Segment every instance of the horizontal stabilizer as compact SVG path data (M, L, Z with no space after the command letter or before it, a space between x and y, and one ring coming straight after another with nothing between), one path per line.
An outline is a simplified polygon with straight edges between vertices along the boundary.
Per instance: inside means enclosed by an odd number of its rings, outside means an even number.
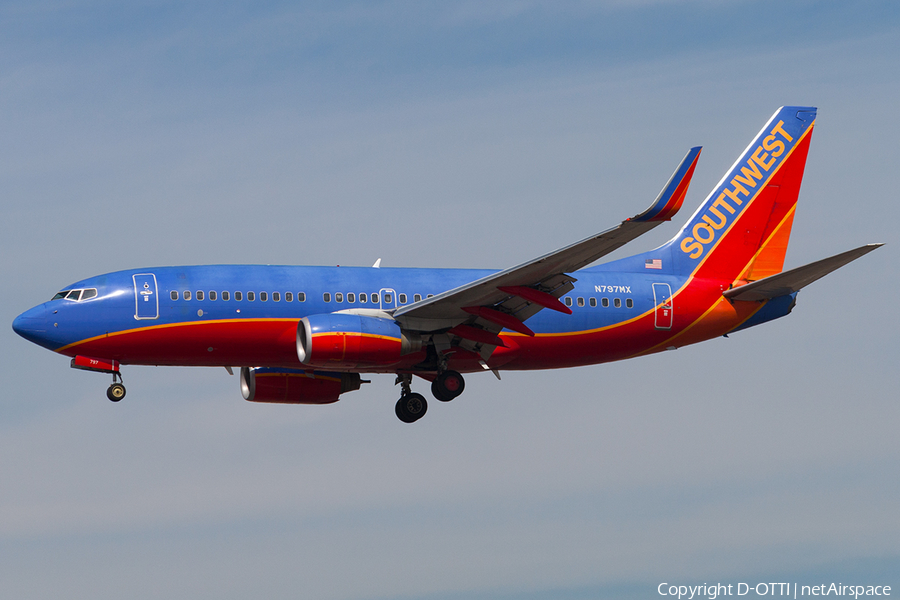
M884 244L879 243L867 245L824 259L741 286L727 290L722 295L730 300L749 301L761 301L793 293L837 269L878 248Z

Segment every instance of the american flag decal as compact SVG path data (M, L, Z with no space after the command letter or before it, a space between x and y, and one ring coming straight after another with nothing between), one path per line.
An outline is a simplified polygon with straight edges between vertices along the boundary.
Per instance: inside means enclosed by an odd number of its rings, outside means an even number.
M646 259L645 262L645 269L662 269L662 263L661 259Z

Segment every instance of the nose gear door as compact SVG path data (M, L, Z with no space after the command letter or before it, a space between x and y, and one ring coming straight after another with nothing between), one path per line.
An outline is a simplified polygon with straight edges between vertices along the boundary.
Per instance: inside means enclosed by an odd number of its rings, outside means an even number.
M135 319L139 320L146 319L157 319L159 315L159 308L157 282L154 274L151 273L133 274L136 308L135 315Z

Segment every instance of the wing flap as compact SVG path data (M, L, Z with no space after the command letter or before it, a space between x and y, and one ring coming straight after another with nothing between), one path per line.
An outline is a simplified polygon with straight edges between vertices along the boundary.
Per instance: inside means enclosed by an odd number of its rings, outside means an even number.
M883 245L882 243L870 244L787 271L758 280L748 284L724 291L722 295L730 300L741 301L761 301L796 292L824 276Z

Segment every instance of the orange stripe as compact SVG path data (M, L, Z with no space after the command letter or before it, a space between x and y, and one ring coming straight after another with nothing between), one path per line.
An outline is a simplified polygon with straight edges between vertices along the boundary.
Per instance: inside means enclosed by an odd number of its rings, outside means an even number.
M174 323L156 325L125 330L109 333L80 340L61 347L53 351L60 353L65 350L72 348L76 346L94 341L132 333L149 331L153 330L198 325L227 323L231 324L238 323L267 322L299 322L299 318L245 318L240 319L220 319L205 321L189 321Z
M788 212L779 224L770 235L765 242L762 243L757 251L751 259L742 270L737 280L741 280L745 279L748 272L762 252L766 249L768 245L782 229L786 223L792 224L793 217L796 210L796 202L789 210ZM788 228L788 235L790 232Z

